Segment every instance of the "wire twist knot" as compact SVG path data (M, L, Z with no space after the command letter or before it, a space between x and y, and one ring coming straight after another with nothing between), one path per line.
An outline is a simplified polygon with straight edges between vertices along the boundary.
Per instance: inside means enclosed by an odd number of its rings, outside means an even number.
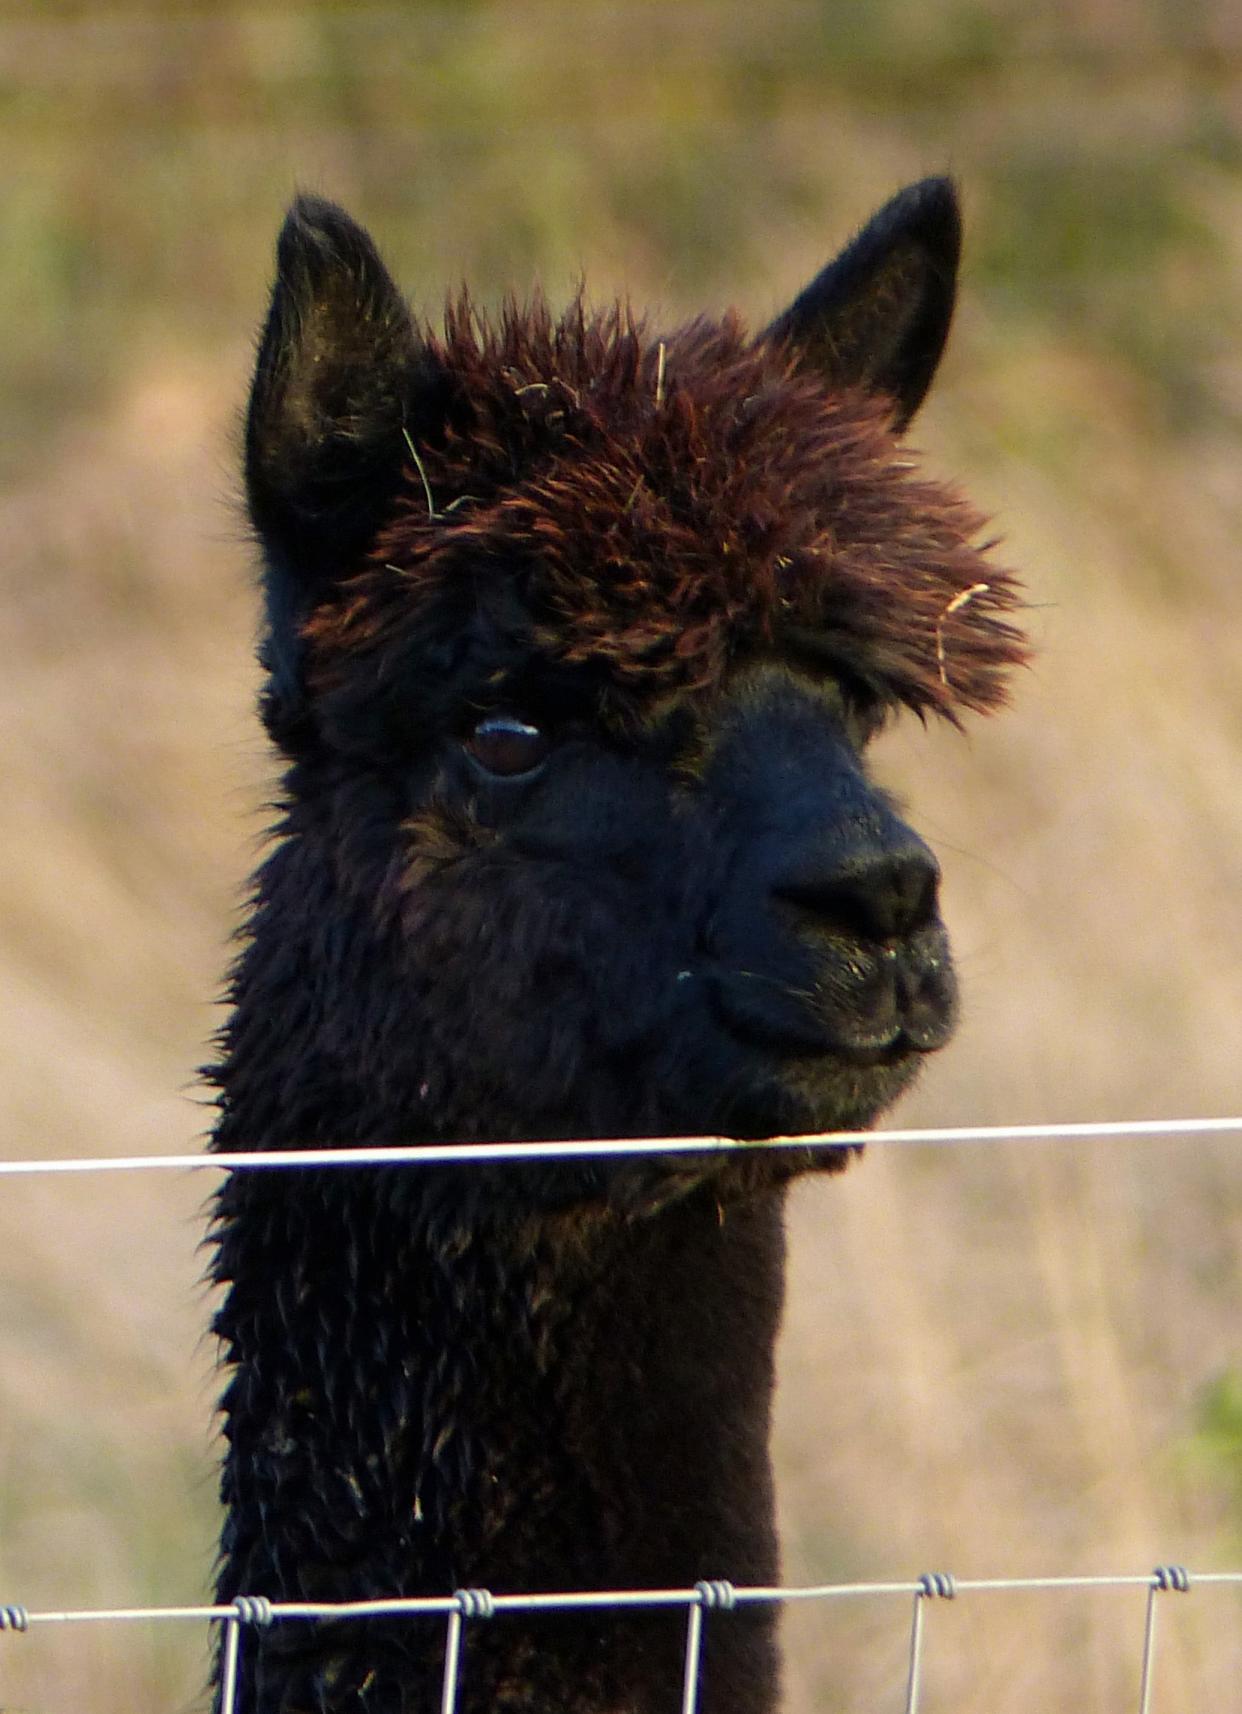
M267 1597L260 1595L238 1595L232 1603L233 1608L239 1622L263 1629L270 1627L275 1619L271 1602Z
M469 1588L456 1591L454 1597L461 1615L465 1619L491 1619L495 1612L494 1596L487 1589Z
M1181 1593L1189 1593L1190 1577L1186 1567L1179 1565L1157 1566L1153 1572L1153 1585L1158 1590L1170 1590Z
M0 1633L11 1630L17 1632L26 1632L29 1624L29 1617L28 1610L24 1605L0 1605Z
M952 1574L941 1572L923 1574L918 1581L918 1591L920 1598L941 1598L952 1601L956 1594L956 1583Z
M695 1583L695 1591L698 1598L698 1604L705 1610L732 1611L736 1605L736 1588L729 1580L701 1580Z

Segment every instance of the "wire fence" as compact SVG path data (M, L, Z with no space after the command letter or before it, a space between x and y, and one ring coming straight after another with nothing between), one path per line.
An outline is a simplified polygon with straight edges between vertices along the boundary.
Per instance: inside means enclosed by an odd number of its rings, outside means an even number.
M211 1169L223 1171L364 1166L422 1166L680 1155L740 1153L788 1149L827 1150L877 1145L953 1145L974 1143L1159 1139L1179 1136L1242 1135L1242 1116L1077 1122L1037 1125L912 1128L865 1132L845 1131L784 1136L748 1142L721 1136L689 1136L619 1139L587 1139L299 1148L273 1150L0 1160L0 1177Z
M224 1626L219 1714L236 1714L243 1638L247 1630L265 1630L274 1625L321 1620L360 1622L381 1617L446 1622L440 1714L455 1714L463 1672L463 1642L466 1626L505 1615L563 1612L680 1609L686 1610L681 1714L697 1714L704 1615L711 1612L721 1624L737 1607L876 1598L912 1599L904 1714L919 1714L923 1695L927 1604L990 1593L1147 1589L1142 1637L1135 1642L1139 1661L1138 1714L1152 1714L1160 1596L1214 1587L1242 1588L1242 1571L1191 1573L1182 1565L1162 1565L1149 1574L986 1578L957 1578L947 1572L927 1573L915 1580L783 1587L736 1586L726 1580L702 1580L690 1589L573 1591L535 1594L495 1594L485 1589L462 1589L448 1596L391 1598L341 1603L273 1602L261 1596L240 1596L229 1605L31 1611L19 1605L0 1607L0 1630L21 1633L46 1625L198 1622Z
M1134 1647L1139 1670L1137 1714L1152 1714L1161 1597L1217 1587L1242 1590L1242 1570L1192 1572L1173 1563L1144 1574L1024 1577L959 1578L947 1572L927 1573L913 1580L795 1586L736 1586L724 1578L681 1589L578 1590L552 1593L495 1593L478 1587L435 1597L397 1597L340 1603L273 1602L261 1595L240 1595L232 1604L36 1610L17 1604L0 1606L0 1632L25 1633L44 1626L187 1622L222 1625L220 1714L236 1714L245 1634L279 1625L321 1621L360 1622L381 1617L445 1624L440 1714L456 1714L463 1673L465 1629L505 1614L675 1609L686 1611L681 1714L697 1714L704 1619L723 1624L737 1607L884 1598L911 1602L904 1714L919 1714L924 1693L929 1603L993 1593L1147 1589L1144 1622ZM442 1144L408 1146L0 1160L0 1177L210 1169L224 1172L378 1165L407 1167L684 1154L722 1154L784 1148L824 1150L875 1144L948 1146L972 1143L1129 1140L1212 1135L1242 1136L1242 1116L1032 1125L897 1129L870 1133L840 1132L784 1137L749 1144L718 1136Z

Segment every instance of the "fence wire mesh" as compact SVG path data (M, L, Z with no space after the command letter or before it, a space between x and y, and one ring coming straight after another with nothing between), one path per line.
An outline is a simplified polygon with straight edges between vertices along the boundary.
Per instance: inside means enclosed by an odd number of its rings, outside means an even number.
M456 1714L460 1689L467 1667L465 1639L468 1626L508 1614L685 1608L686 1616L681 1714L697 1714L704 1616L712 1613L711 1623L725 1623L739 1606L884 1598L912 1602L904 1714L919 1714L923 1699L929 1604L986 1594L1147 1589L1143 1626L1134 1651L1139 1663L1138 1714L1155 1714L1154 1679L1161 1597L1217 1587L1242 1588L1242 1571L1194 1573L1179 1565L1163 1565L1148 1574L983 1578L957 1578L946 1572L927 1573L915 1580L780 1587L738 1587L726 1580L704 1580L687 1589L641 1589L495 1594L485 1589L464 1589L443 1597L410 1597L340 1603L277 1603L260 1596L241 1596L229 1605L30 1611L20 1606L0 1607L0 1630L21 1633L49 1625L193 1622L223 1626L220 1714L236 1714L245 1633L282 1624L321 1620L359 1622L380 1617L445 1623L445 1641L440 1714Z
M926 1573L913 1580L760 1587L736 1586L726 1579L704 1580L686 1589L575 1590L552 1593L496 1593L477 1587L435 1597L397 1597L340 1603L273 1602L261 1595L242 1595L229 1605L141 1606L52 1610L0 1605L0 1632L25 1634L46 1626L194 1623L222 1627L219 1714L237 1714L241 1664L247 1633L279 1625L319 1621L360 1622L384 1616L445 1625L440 1714L456 1714L461 1686L468 1672L467 1628L505 1614L684 1608L686 1617L680 1714L697 1714L704 1624L727 1624L730 1613L745 1605L848 1601L870 1598L912 1602L903 1714L920 1714L924 1701L929 1640L928 1608L935 1603L991 1594L1147 1589L1142 1630L1135 1642L1138 1714L1157 1714L1155 1670L1162 1598L1215 1588L1242 1589L1242 1570L1194 1572L1169 1563L1148 1573L960 1578L948 1572ZM1077 1141L1214 1134L1242 1136L1242 1116L1211 1118L914 1129L777 1138L756 1144L719 1137L689 1137L266 1151L0 1161L0 1177L176 1170L238 1171L369 1165L400 1166L731 1152L747 1149L789 1147L827 1149L873 1143L936 1145L1014 1141Z

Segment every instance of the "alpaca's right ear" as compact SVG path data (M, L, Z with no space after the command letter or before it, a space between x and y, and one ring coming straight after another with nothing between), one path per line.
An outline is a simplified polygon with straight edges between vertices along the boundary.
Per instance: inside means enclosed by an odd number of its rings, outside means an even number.
M264 550L268 615L267 664L287 693L297 676L298 627L336 578L351 568L374 536L397 486L405 455L404 429L410 416L436 387L431 367L403 299L366 232L337 207L317 197L302 196L291 207L278 240L276 279L258 356L246 427L245 472L250 515Z

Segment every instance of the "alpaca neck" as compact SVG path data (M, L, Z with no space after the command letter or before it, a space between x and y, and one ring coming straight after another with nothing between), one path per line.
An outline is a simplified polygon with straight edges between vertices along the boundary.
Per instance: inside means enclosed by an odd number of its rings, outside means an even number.
M217 1322L235 1371L226 1395L225 1540L219 1593L322 1600L445 1593L465 1585L505 1591L690 1585L703 1576L766 1583L776 1578L767 1431L781 1271L780 1193L723 1210L703 1192L630 1223L600 1210L463 1226L420 1215L411 1178L385 1173L236 1177L222 1205L220 1273L232 1283ZM681 1616L625 1620L473 1628L464 1686L465 1706L493 1707L502 1686L526 1685L517 1705L589 1710L657 1707L677 1680ZM439 1626L409 1620L404 1628L337 1629L316 1639L277 1628L256 1651L249 1714L304 1706L404 1711L432 1706L443 1645ZM749 1689L773 1681L770 1624L754 1610L722 1620L706 1667L710 1706L732 1710L767 1706ZM372 1700L351 1701L370 1672ZM411 1665L411 1625L422 1625Z

